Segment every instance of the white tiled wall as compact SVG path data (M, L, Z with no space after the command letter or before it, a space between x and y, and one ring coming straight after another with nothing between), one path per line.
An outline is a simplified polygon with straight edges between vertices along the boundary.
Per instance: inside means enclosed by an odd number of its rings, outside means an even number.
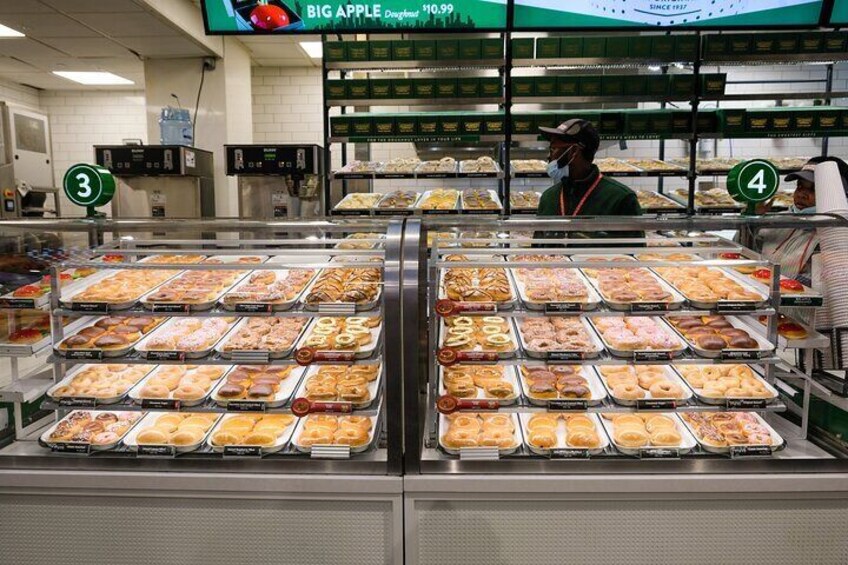
M254 67L252 79L254 143L315 143L323 145L322 91L321 70L315 68Z

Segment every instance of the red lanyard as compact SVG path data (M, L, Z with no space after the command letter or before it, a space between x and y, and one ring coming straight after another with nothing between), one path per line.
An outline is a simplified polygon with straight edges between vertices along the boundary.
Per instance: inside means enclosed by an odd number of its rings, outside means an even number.
M598 186L600 182L603 178L603 174L599 174L597 178L584 195L580 201L571 216L575 217L579 214L589 197ZM565 217L566 213L565 199L564 192L564 186L563 186L560 193L560 215Z

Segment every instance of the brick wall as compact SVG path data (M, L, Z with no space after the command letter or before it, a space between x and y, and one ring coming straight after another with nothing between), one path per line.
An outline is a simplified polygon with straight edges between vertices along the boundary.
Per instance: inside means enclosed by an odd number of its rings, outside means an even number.
M3 101L36 109L40 108L39 93L37 89L19 84L0 79L0 101Z

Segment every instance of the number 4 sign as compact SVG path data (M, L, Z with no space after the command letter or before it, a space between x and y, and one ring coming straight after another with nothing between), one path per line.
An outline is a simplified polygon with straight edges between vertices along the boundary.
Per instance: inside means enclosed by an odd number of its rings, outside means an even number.
M96 165L78 164L68 168L63 180L64 193L71 202L79 206L88 208L90 216L94 213L94 208L108 204L113 198L116 186L115 179L109 171Z
M763 160L752 160L738 164L728 173L727 188L730 195L736 201L747 204L754 204L770 200L778 190L780 182L780 175L778 169L770 162Z

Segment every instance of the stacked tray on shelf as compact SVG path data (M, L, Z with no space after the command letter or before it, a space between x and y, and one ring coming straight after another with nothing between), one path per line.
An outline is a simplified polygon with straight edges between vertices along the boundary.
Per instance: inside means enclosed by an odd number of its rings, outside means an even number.
M356 311L365 311L373 309L377 306L382 295L383 280L382 267L364 265L360 267L330 267L323 269L304 293L302 300L306 309L319 311L323 308L332 307L351 307Z
M378 202L374 208L375 215L410 215L412 214L422 193L412 190L395 190L395 191L385 194Z
M160 366L155 369L129 392L129 397L144 408L163 408L174 409L199 405L204 403L225 374L232 368L228 366L174 366Z
M128 354L143 340L150 336L166 319L161 317L126 317L109 316L87 321L84 327L54 346L54 351L58 356L73 359L96 359L121 357Z
M696 211L700 213L729 213L738 212L742 210L745 206L732 199L724 188L713 188L709 189L695 191L695 198L694 202ZM669 195L683 206L688 206L689 193L688 189L674 189Z
M673 408L680 404L685 404L692 398L693 394L689 387L683 382L678 374L669 365L643 365L635 366L626 365L622 366L594 367L609 395L615 403L625 406L634 406L641 409L647 409L660 407Z
M314 319L310 323L297 347L298 351L307 349L314 352L318 356L343 359L347 357L354 359L366 359L372 356L380 343L382 332L382 316L371 316L369 317L322 317Z
M370 215L372 211L382 199L384 195L377 193L351 193L346 196L333 208L332 213L336 215Z
M335 249L346 250L365 250L382 248L383 244L382 242L385 238L384 234L377 233L358 232L347 235L343 240L334 246Z
M643 211L648 213L665 212L677 212L686 209L681 204L662 194L654 192L639 190L635 190L638 201Z
M638 267L628 267L624 264L620 267L583 267L582 271L588 277L608 306L613 310L651 312L678 309L684 304L684 297L649 269ZM625 255L574 255L572 260L580 262L610 262L626 263L634 261L632 257Z
M57 452L84 454L94 451L104 451L112 449L120 445L123 438L140 420L144 416L144 412L104 411L96 411L74 410L55 424L51 426L40 436L39 443L43 446Z
M558 365L536 366L519 365L518 368L523 394L531 405L554 407L585 407L598 405L606 398L607 394L600 382L596 373L587 366Z
M455 303L465 304L488 305L493 308L508 309L515 305L517 298L507 270L501 267L485 267L468 266L464 267L449 267L442 269L439 290L439 300L451 300ZM477 261L499 261L503 259L494 256L484 255L467 256L458 254L445 256L446 261L460 262Z
M224 309L244 313L255 312L284 311L292 308L297 302L306 288L313 279L316 273L315 269L293 268L277 270L261 270L253 271L222 296L219 302Z
M453 189L441 188L427 191L423 194L416 207L416 210L424 214L458 213L460 191Z
M601 454L609 445L609 440L600 422L600 418L594 414L561 414L548 412L535 414L520 414L519 416L523 437L528 450L532 453L545 456L559 455L566 456L573 456L581 453L585 456Z
M498 194L495 190L487 189L469 188L463 190L461 194L461 212L467 214L497 214L502 212L503 208Z
M206 443L215 452L233 455L265 455L283 450L290 440L298 419L289 414L233 414L224 416L210 432Z
M531 310L543 310L555 312L593 310L600 304L601 298L579 269L564 267L516 267L511 269L518 293L525 306ZM514 262L553 261L565 261L564 256L526 255L514 256Z
M346 366L340 365L313 366L308 369L296 393L296 398L305 398L313 402L333 402L350 403L353 409L364 409L370 407L377 398L382 384L384 370L382 364L372 365Z
M194 413L149 413L125 436L123 443L130 450L140 455L163 456L192 452L201 448L208 437L211 429L217 424L221 416L216 414Z
M117 364L108 365L80 365L68 372L63 379L48 389L47 396L56 403L81 406L88 404L93 405L104 405L118 403L126 397L130 390L146 377L155 368L151 366L136 366Z
M456 365L449 367L439 367L439 396L448 395L461 399L480 400L496 400L503 405L513 404L520 398L520 391L514 367L494 365L475 366Z
M499 455L507 455L516 451L522 444L521 426L517 414L490 414L466 412L447 415L440 415L439 420L440 435L439 440L441 446L448 454L459 455L463 449L488 447L497 448Z
M673 453L680 454L688 453L696 447L698 443L677 415L673 413L657 413L655 414L603 414L601 420L606 432L611 439L612 445L620 452L627 455L651 456L651 451L662 450L669 450Z
M537 212L542 192L535 191L533 190L525 190L523 191L513 191L510 195L510 207L513 214L528 214L534 214Z
M309 321L308 318L300 317L270 318L252 318L248 317L241 320L225 338L220 341L215 349L223 358L232 359L238 359L244 357L261 357L269 359L281 359L289 356L294 349L297 342L302 336Z
M52 279L52 275L45 275L37 282L21 286L12 291L0 296L0 308L21 309L38 309L49 305ZM59 275L60 288L71 292L81 287L83 282L89 282L93 276L98 275L103 278L103 274L93 267L82 267L62 270Z
M303 375L304 369L298 367L286 366L279 367L255 365L238 365L231 370L219 382L212 392L211 397L218 406L230 409L237 407L241 409L254 408L261 411L282 406L290 401Z
M311 414L300 420L291 440L293 448L300 452L309 453L316 447L349 447L351 453L357 453L365 451L373 444L377 436L378 416L340 416L325 414Z
M135 349L144 357L152 361L181 361L187 359L201 359L211 354L217 344L237 323L238 319L232 317L222 318L174 318L163 324L161 328L136 345Z

